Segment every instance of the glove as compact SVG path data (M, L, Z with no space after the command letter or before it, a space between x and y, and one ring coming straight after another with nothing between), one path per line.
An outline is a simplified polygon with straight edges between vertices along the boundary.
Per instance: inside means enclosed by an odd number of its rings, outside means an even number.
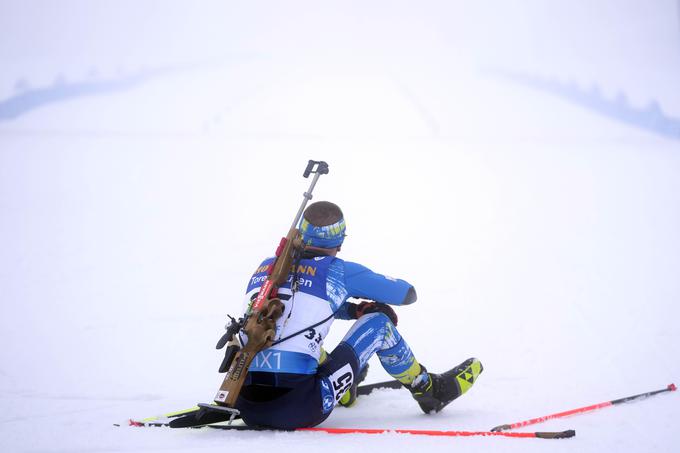
M374 313L379 312L384 314L388 316L392 323L396 326L398 322L398 318L395 312L392 307L386 304L378 302L372 302L364 301L357 305L352 303L353 311L352 309L350 313L354 319L358 319L362 316L370 313Z

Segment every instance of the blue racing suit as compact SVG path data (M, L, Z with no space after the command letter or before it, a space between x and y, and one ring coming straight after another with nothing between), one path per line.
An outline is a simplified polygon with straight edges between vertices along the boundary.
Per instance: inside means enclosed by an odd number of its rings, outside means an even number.
M326 419L345 392L351 387L359 373L373 354L377 353L383 366L389 374L406 383L421 369L410 349L387 316L382 313L373 313L362 316L352 327L337 347L323 360L322 345L334 319L350 319L348 297L363 298L393 305L405 305L415 302L416 294L413 286L403 280L391 278L373 272L363 265L324 255L300 259L278 293L284 305L283 315L276 321L276 337L272 346L258 353L251 364L248 375L236 405L246 424L282 428L292 428L314 426ZM251 305L266 280L268 271L275 259L269 258L262 262L250 279L246 293L246 303ZM242 331L239 338L244 345L247 341L246 336Z

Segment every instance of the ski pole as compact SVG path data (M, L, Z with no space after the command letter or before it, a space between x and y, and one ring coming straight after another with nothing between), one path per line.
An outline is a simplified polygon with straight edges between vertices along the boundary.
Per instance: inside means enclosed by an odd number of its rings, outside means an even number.
M293 431L322 432L333 434L377 434L390 433L435 436L460 437L485 436L499 436L521 438L532 438L553 439L570 438L575 436L575 430L570 430L559 432L505 432L483 431L455 431L433 430L407 429L371 429L349 428L326 428L314 427L312 428L298 428Z
M263 427L253 427L242 425L228 425L212 424L207 427L215 429L245 431L266 431L309 432L332 434L403 434L454 437L481 437L498 436L520 438L530 438L553 439L571 438L575 436L575 430L569 430L557 432L504 432L482 431L457 431L435 430L409 429L387 429L381 428L377 429L367 428L330 428L319 427L288 429L282 429Z
M567 417L568 416L588 412L602 408L646 398L660 393L669 392L677 390L676 385L672 383L663 389L639 394L614 400L570 410L528 420L507 424L497 426L491 429L492 432L497 432L522 427L539 423L552 419Z
M309 160L306 168L303 173L303 177L306 178L313 173L314 175L308 191L303 193L303 201L299 209L291 226L291 229L297 228L297 225L303 213L308 201L312 199L312 192L320 176L321 175L330 173L329 172L328 164L323 161L317 161Z

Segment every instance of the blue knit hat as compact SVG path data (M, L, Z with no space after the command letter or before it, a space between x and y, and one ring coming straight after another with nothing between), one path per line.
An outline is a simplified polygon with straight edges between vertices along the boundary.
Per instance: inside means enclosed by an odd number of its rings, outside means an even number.
M332 203L325 201L321 201L312 204L306 209L299 228L305 245L322 248L332 248L339 247L344 240L346 227L342 212L338 206Z

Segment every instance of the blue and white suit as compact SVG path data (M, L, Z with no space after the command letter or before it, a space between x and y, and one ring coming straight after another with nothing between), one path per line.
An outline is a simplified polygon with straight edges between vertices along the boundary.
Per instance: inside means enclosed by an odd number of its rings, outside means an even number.
M323 341L335 319L350 319L348 297L363 298L392 305L406 305L416 301L415 289L408 282L378 274L359 264L326 255L301 259L278 292L284 306L283 314L276 322L276 337L273 345L257 354L251 365L247 379L236 405L247 424L287 428L292 428L317 425L327 418L335 405L354 382L355 378L373 354L377 352L383 366L389 374L401 380L419 366L409 348L387 316L382 313L371 313L358 319L341 342L321 364ZM246 293L246 303L252 303L266 279L268 271L274 260L270 257L260 265L250 279ZM241 342L247 342L246 335L241 333ZM295 282L296 292L290 288Z

